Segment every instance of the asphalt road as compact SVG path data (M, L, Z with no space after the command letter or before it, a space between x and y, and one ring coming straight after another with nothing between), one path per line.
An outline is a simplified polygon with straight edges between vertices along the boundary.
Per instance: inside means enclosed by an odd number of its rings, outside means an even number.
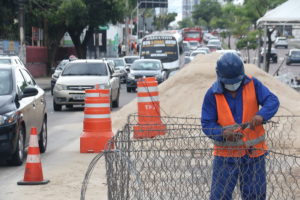
M70 158L70 154L64 152L67 145L77 140L80 136L82 130L83 116L83 106L74 107L74 109L66 109L64 106L62 112L54 112L52 102L53 99L49 91L46 94L47 111L48 115L48 145L46 153L42 155L42 160L43 166L46 166L50 168L57 168L56 164L59 164L58 160L67 162ZM5 191L6 184L16 184L17 181L23 179L25 162L22 166L14 167L5 165L5 163L0 163L0 191ZM120 92L120 104L119 108L114 108L111 112L115 112L131 101L133 99L136 97L136 93L126 93L126 85L122 84ZM0 199L2 199L1 194L0 195ZM78 128L82 128L79 131Z

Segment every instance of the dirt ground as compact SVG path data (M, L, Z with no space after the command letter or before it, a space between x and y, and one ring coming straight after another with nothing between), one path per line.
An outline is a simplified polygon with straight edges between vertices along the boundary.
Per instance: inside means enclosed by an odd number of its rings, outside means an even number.
M192 61L192 62L159 86L161 110L161 114L168 116L200 117L203 98L207 90L216 79L215 68L215 63L219 56L218 54L213 54L209 55L200 55ZM64 151L71 158L68 164L63 164L54 170L49 165L45 170L47 173L46 177L52 181L47 185L20 187L15 184L8 184L5 190L0 191L0 200L2 200L1 193L5 195L5 199L14 200L69 200L80 199L80 191L85 172L88 166L95 154L78 154L79 142L79 137L77 142L72 143L65 147ZM262 81L269 89L279 97L281 105L277 115L300 115L300 94L286 85L275 79L252 64L245 64L246 73L255 77ZM107 199L107 190L105 172L105 162L102 158L93 173L88 188L86 198L88 200L103 200ZM113 129L115 133L125 125L127 118L129 114L137 112L137 104L135 99L117 112L112 114ZM82 125L77 125L74 130L82 131ZM300 137L296 137L295 144L300 145ZM299 128L300 123L297 123L295 129Z

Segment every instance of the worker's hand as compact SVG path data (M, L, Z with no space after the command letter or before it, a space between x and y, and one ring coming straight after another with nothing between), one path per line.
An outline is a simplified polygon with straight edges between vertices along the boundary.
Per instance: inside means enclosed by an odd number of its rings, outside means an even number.
M234 131L237 129L233 128L228 128L224 130L223 133L223 137L225 140L226 141L236 142L237 141L241 139L242 139L243 135L241 133L237 132Z
M261 125L263 122L263 117L259 115L255 115L250 122L250 129L254 130L255 127Z

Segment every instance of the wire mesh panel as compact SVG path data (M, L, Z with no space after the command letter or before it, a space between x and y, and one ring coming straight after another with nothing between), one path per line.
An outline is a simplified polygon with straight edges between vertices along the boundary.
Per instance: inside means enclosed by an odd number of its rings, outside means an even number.
M119 132L113 139L114 149L108 149L105 153L108 190L108 200L161 200L170 199L174 200L221 199L275 199L300 199L300 158L287 153L292 151L297 132L294 124L300 119L296 117L275 117L269 122L264 125L266 132L269 150L265 155L258 158L224 158L216 159L213 154L212 140L204 134L198 118L183 118L161 117L161 122L167 126L163 134L144 138L134 139L134 127L138 125L137 121L138 116L132 114L123 130ZM156 131L150 123L149 130L145 129L143 131ZM220 170L213 170L217 165ZM261 175L265 172L266 176Z

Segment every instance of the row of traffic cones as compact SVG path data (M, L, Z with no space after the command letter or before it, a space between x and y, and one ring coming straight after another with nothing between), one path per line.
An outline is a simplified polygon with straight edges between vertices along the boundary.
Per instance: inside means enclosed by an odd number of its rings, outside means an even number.
M80 153L97 153L103 151L106 147L107 143L111 140L113 136L110 114L110 97L109 90L100 89L96 85L96 88L91 90L86 90L84 115L83 132L80 138ZM138 103L138 124L132 128L134 128L134 139L151 138L156 136L165 134L166 127L162 122L160 116L160 108L158 87L158 83L154 77L148 77L140 80L137 85L138 87L137 99ZM45 180L43 177L43 173L39 147L37 134L37 130L34 126L31 131L25 171L23 180L16 183L19 185L37 185L49 183L49 180Z
M106 147L107 143L112 139L113 135L110 114L110 99L109 90L100 89L96 87L96 89L86 90L85 103L83 127L83 132L80 138L80 153L97 153L103 151ZM154 77L142 78L137 84L138 118L138 124L132 128L134 128L134 139L151 138L156 136L165 134L166 130L166 126L162 123L160 115L160 108L158 87L158 83Z

